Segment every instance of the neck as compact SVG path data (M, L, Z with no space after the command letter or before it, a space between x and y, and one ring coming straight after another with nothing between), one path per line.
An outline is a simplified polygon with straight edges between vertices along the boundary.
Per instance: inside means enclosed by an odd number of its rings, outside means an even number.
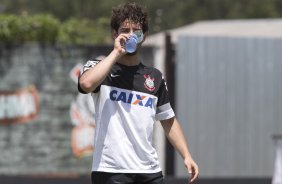
M134 66L139 64L140 62L138 52L136 55L128 56L130 55L125 55L120 58L117 62L124 65L130 66Z

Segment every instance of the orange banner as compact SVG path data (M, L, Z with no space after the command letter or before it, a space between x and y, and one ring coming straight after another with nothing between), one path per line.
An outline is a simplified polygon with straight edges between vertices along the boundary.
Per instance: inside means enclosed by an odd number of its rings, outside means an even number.
M72 131L71 144L74 156L81 157L87 156L92 154L94 149L93 144L94 136L95 126L87 124L81 124L77 126L74 127Z
M37 89L33 86L30 86L25 88L13 91L0 91L0 123L2 124L21 123L25 123L34 119L37 117L39 110L39 97Z

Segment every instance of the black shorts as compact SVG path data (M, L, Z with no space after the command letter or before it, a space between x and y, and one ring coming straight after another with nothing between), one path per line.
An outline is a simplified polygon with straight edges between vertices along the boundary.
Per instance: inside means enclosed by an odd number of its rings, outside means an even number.
M91 176L92 184L146 184L163 184L163 177L162 172L154 173L114 173L102 172L98 172L94 171L96 172L92 172Z

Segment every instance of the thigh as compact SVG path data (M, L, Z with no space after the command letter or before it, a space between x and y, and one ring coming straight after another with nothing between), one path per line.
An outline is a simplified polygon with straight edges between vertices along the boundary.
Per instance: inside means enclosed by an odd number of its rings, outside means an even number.
M157 172L159 173L142 174L138 174L136 178L136 179L138 182L138 184L164 184L162 172Z
M116 173L98 172L92 172L91 177L92 184L132 184L134 183L133 176L130 174L120 173Z

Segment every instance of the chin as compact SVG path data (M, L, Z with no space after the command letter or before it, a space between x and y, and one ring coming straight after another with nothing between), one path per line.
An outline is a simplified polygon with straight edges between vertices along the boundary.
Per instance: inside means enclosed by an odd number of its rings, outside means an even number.
M133 56L137 54L137 49L135 52L131 53L126 53L127 56Z

